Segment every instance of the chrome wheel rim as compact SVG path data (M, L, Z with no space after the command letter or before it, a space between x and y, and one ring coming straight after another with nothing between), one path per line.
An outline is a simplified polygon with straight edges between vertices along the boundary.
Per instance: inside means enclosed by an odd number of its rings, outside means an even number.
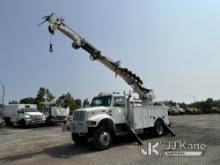
M100 143L104 146L110 145L109 144L111 140L111 136L109 132L103 131L100 136Z

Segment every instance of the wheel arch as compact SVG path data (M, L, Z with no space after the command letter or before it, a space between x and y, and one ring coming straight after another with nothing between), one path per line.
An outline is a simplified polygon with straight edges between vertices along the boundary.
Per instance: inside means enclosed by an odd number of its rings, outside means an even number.
M94 116L88 119L88 121L96 121L96 126L94 127L98 127L102 124L108 125L113 131L116 131L115 123L113 118L110 116L106 114L101 114Z
M101 120L100 121L98 124L98 128L99 127L103 125L106 126L110 128L110 130L115 132L116 130L115 124L113 120L110 118L104 118Z
M155 120L154 125L155 127L156 122L159 121L161 121L165 126L165 121L160 117L159 117Z

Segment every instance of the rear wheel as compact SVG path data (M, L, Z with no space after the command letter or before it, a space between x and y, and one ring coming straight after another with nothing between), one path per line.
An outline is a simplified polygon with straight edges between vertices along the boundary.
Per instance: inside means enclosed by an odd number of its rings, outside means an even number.
M111 132L108 128L104 127L98 127L97 130L94 131L93 138L93 143L94 147L98 150L103 150L107 149L111 147L113 142L113 135L112 130Z
M164 124L162 120L157 120L155 123L154 127L154 131L156 135L157 136L161 136L165 134L165 128Z
M0 118L0 128L4 127L4 120L1 120Z
M6 126L13 126L13 124L10 120L10 118L4 118L4 119Z
M72 139L74 143L75 141L75 144L80 145L84 144L88 141L89 137L88 134L82 134L82 135L78 133L72 133Z

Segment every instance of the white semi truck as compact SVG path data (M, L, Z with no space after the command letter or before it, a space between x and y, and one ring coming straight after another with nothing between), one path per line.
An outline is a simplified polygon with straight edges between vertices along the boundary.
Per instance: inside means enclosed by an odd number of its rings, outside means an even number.
M25 127L29 125L40 124L44 124L46 119L44 115L40 112L37 110L37 106L34 104L8 104L10 105L5 105L3 111L3 119L5 120L5 124L8 126L12 126L14 124L19 124L23 127Z
M63 18L58 18L53 14L44 17L44 21L41 24L48 20L49 24L48 30L53 36L57 29L73 41L72 47L76 49L81 48L88 52L92 61L98 61L115 73L115 74L119 76L132 87L134 91L139 96L138 100L131 100L131 95L129 95L101 94L93 98L91 105L91 107L78 109L73 114L72 119L64 126L63 130L71 132L73 141L77 144L81 144L87 142L91 138L96 149L101 150L108 149L112 144L115 136L129 132L133 133L140 145L142 143L136 133L144 133L147 129L151 128L157 136L161 136L167 131L174 135L167 125L169 125L168 112L167 107L162 105L154 105L153 100L154 96L152 90L144 87L143 82L138 76L126 68L120 67L120 61L114 61L105 55L86 40L76 33L65 24ZM52 52L53 45L50 42L50 52Z
M63 127L63 131L68 131L72 133L72 140L77 144L81 144L86 143L91 137L94 145L97 149L101 150L109 148L112 144L115 136L120 135L131 133L131 129L138 133L144 133L149 132L149 128L158 136L164 135L166 131L166 125L169 125L168 115L166 106L156 105L151 104L141 105L137 105L132 101L130 101L130 96L127 97L123 95L113 94L100 94L92 99L91 107L78 109L79 110L74 111L72 120L68 121L68 123Z

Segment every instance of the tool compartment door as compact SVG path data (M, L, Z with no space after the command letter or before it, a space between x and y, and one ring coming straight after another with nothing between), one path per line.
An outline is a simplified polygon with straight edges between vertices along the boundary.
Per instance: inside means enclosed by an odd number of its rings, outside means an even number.
M149 106L151 105L147 105L142 107L143 117L143 128L148 128L149 126L149 111L151 107Z
M143 123L144 125L143 121L144 117L143 119L143 108L141 107L134 107L133 112L132 110L133 114L132 116L132 120L131 124L133 129L142 129L143 127Z

